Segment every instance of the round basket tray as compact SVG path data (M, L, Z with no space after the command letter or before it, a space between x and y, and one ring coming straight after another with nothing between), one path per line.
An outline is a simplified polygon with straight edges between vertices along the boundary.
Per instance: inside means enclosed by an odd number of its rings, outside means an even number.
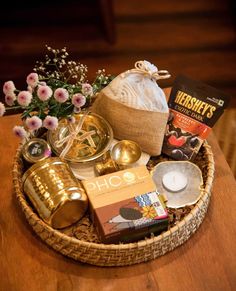
M157 236L152 235L151 237L134 243L122 244L113 244L107 245L99 242L92 224L87 216L81 220L75 225L63 231L59 231L52 228L41 220L34 211L24 194L22 190L21 180L23 168L21 157L21 148L18 149L14 162L13 173L13 179L16 196L27 220L39 237L54 249L64 255L79 261L100 266L119 266L130 265L154 259L172 250L186 241L199 227L207 211L210 198L210 191L212 186L214 173L214 161L212 152L210 146L206 143L204 143L194 162L198 165L202 172L204 183L204 189L199 201L194 205L190 206L170 212L170 216L172 216L172 221L168 230ZM151 164L156 163L168 159L161 156L157 159L151 160Z

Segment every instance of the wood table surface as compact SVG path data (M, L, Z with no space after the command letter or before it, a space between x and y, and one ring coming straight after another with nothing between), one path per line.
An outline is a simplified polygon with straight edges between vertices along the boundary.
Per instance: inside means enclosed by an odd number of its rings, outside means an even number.
M15 198L11 174L14 155L19 141L12 133L12 127L17 124L22 124L19 115L4 117L0 119L0 169L1 173L0 212L0 290L8 291L13 290L35 290L87 290L91 291L110 290L136 290L182 290L236 290L236 183L228 165L212 133L208 140L213 150L216 166L212 195L208 211L202 224L195 234L185 243L171 252L152 261L127 267L98 267L78 262L63 256L52 249L39 239L28 224Z

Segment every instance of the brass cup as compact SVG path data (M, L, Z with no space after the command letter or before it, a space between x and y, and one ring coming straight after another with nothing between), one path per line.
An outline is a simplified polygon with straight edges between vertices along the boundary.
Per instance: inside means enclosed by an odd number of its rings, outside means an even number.
M111 153L111 157L119 166L123 168L135 163L136 162L140 159L142 152L140 147L137 143L130 140L121 140L123 141L119 141L112 149Z
M27 195L37 211L40 217L48 224L55 228L64 228L79 220L84 214L87 209L88 203L88 199L82 186L78 180L74 176L67 163L55 157L56 158L49 158L36 163L25 172L22 179L23 189L26 195Z
M128 140L124 140L120 141L113 147L111 151L107 152L104 156L103 161L96 163L95 168L99 176L111 173L128 168L131 165L138 161L141 156L142 152L140 146L136 143L132 141Z
M111 160L110 152L107 152L104 156L103 160L99 162L96 163L95 168L96 171L99 176L100 176L115 172L119 170L119 168L118 166L112 158Z

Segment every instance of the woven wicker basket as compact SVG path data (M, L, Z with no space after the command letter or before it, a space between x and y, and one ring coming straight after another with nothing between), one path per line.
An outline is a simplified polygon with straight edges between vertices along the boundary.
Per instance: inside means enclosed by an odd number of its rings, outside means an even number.
M18 150L14 162L13 175L14 187L18 201L29 223L37 234L44 241L54 249L64 255L79 261L100 266L119 266L130 265L154 259L172 250L186 241L199 227L207 211L210 198L210 192L212 185L214 173L214 161L212 152L210 146L205 143L202 147L197 157L195 162L202 169L204 184L204 190L199 201L195 204L185 216L167 231L160 235L145 239L138 242L126 244L108 245L91 242L91 240L82 239L78 239L60 231L53 229L41 220L33 210L30 204L27 200L22 191L21 181L22 173L22 162L20 156L20 147ZM89 233L90 228L86 229Z

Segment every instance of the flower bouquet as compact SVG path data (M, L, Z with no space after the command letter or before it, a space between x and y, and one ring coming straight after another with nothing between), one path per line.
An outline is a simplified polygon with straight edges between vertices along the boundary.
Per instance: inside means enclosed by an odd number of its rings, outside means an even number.
M74 122L73 114L78 113L85 108L91 105L92 99L96 94L112 80L112 76L105 74L105 70L98 70L95 78L93 82L89 84L86 74L88 70L86 66L76 61L68 60L69 55L66 48L60 49L56 49L46 46L48 52L45 56L45 60L37 62L33 72L28 75L26 79L27 86L27 90L21 91L17 89L12 81L5 82L3 86L3 91L5 95L5 102L7 106L0 102L0 117L10 108L8 107L16 106L23 109L22 117L23 125L13 127L13 133L23 140L26 140L38 134L39 129L44 128L48 130L55 130L58 125L58 121L63 118L68 118L69 122Z

